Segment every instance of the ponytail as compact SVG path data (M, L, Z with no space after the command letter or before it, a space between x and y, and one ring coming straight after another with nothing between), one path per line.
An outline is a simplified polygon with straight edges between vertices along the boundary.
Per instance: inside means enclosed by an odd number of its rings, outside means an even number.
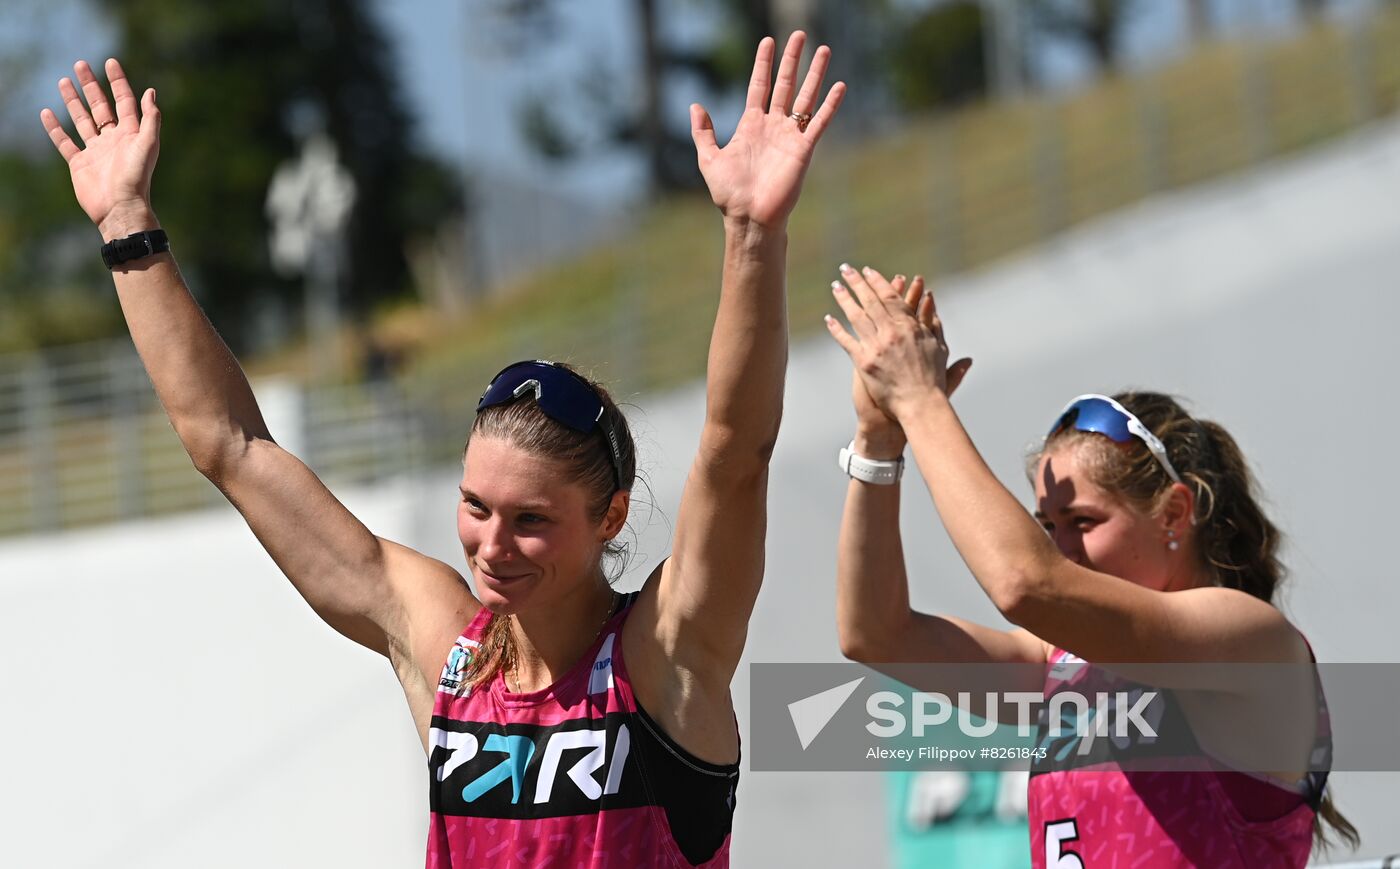
M1329 793L1325 792L1316 810L1312 828L1313 852L1318 853L1329 851L1334 843L1329 837L1329 830L1353 852L1360 846L1360 837L1358 831L1337 809Z
M1278 555L1282 535L1261 508L1254 480L1234 438L1216 422L1191 420L1198 432L1194 438L1185 438L1181 451L1197 461L1186 465L1185 478L1195 493L1197 505L1196 516L1199 553L1220 586L1239 590L1270 603L1286 574Z

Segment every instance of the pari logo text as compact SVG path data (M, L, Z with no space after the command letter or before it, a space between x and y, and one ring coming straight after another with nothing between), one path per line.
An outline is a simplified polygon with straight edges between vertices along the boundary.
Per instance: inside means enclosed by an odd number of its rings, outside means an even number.
M513 805L525 800L542 805L557 799L560 780L568 781L565 801L583 799L591 802L620 790L631 747L630 730L623 723L611 733L607 727L596 729L526 728L537 732L507 733L503 732L471 733L431 728L430 735L441 765L436 765L435 780L441 783L454 776L462 800L472 804L494 793L497 802L507 797Z

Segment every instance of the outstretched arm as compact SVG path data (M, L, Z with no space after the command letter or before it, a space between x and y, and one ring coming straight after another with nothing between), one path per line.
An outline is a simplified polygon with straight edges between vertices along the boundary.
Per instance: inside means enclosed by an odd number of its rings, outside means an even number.
M197 468L224 492L277 563L320 616L339 632L380 653L413 643L404 613L405 594L394 594L393 584L416 590L427 584L446 586L462 581L449 567L376 538L337 501L308 468L274 443L240 366L190 294L169 252L119 265L112 273L122 310L138 352L176 432ZM86 62L74 66L83 97L67 77L60 82L60 93L84 145L74 143L51 110L41 112L41 122L69 167L77 201L107 241L160 227L149 196L159 149L160 115L153 88L145 91L139 102L116 59L106 63L112 102Z
M655 624L656 657L671 673L677 668L692 674L728 704L728 684L742 652L748 620L763 576L767 473L780 422L787 351L785 290L786 222L797 201L813 151L844 97L844 84L835 83L819 106L821 84L830 50L819 47L799 91L797 73L805 37L799 31L789 40L770 90L774 43L766 37L758 48L744 113L730 142L718 148L712 121L700 105L690 107L700 169L725 223L725 248L720 297L708 358L705 422L680 506L672 555L639 601L640 613Z

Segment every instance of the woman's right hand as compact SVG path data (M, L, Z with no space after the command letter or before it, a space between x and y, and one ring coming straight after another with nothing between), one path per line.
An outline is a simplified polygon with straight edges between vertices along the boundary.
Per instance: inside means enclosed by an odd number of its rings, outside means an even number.
M151 180L159 150L160 113L156 105L154 89L146 89L139 105L118 61L109 58L105 67L110 84L113 104L85 61L78 61L73 68L84 95L80 96L72 80L66 77L59 81L59 92L84 146L78 147L63 128L54 112L46 107L41 113L41 121L53 144L68 164L76 199L107 240L156 227L150 203Z

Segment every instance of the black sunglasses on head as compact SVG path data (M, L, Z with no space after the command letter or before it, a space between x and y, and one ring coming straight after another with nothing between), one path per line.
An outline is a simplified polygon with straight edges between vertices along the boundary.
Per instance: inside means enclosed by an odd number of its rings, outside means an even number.
M546 416L572 429L585 433L601 428L608 446L617 488L622 489L620 452L615 429L604 417L605 405L595 389L580 375L549 361L534 360L514 363L497 373L481 396L476 408L478 413L485 409L510 403L528 394L533 394L537 404Z

